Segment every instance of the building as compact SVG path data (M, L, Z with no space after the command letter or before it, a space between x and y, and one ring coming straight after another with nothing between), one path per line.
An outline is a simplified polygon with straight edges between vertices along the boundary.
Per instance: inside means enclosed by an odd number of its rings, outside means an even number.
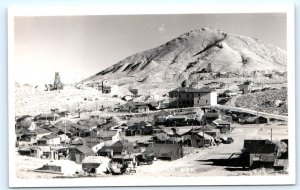
M150 108L149 110L149 105L147 103L139 102L127 102L126 104L119 106L119 110L123 112L127 112L140 113L149 112Z
M153 129L151 124L144 121L142 121L138 123L134 123L133 125L129 126L128 127L125 131L125 135L127 136L144 135L152 135L153 133Z
M217 105L217 94L215 90L213 89L208 88L204 88L198 89L190 87L180 87L176 89L169 92L169 107L172 108L193 107L210 105L211 106Z
M46 129L42 128L39 128L35 130L34 129L33 133L36 134L36 138L39 139L43 137L43 136L50 135L52 132Z
M242 84L236 86L238 86L240 91L242 91L243 94L246 94L251 93L252 86L252 82L250 81L246 81Z
M76 138L71 141L71 145L74 146L82 146L84 145L92 149L94 153L95 153L104 146L104 141L100 139L99 139L96 137L89 136L89 137L80 138Z
M136 113L140 113L149 112L149 108L148 104L140 102L136 102L138 103L134 103L134 107L132 108L132 112Z
M83 146L73 146L69 147L69 157L68 155L69 160L71 160L77 163L81 163L82 161L85 157L94 155L94 153L92 149L85 145L81 145Z
M133 151L133 144L119 141L104 146L97 152L99 156L103 156L112 157L115 155L126 154L132 153Z
M20 155L33 157L38 158L40 158L42 156L43 152L41 148L39 147L32 147L34 146L26 148L25 147L19 148L18 152Z
M50 135L46 135L41 138L37 140L37 143L40 145L52 145L57 146L55 145L60 145L61 141L60 143L60 136L59 136L55 134L48 134Z
M271 141L267 140L244 140L243 156L242 157L244 166L246 167L253 168L261 168L259 167L272 168L274 165L275 161L277 157L276 153L277 147L275 143L274 145Z
M100 139L104 141L109 141L116 142L120 140L120 136L118 131L116 130L101 130L103 131L99 131L98 135L96 136Z
M220 130L218 129L211 129L213 130L205 131L204 132L204 133L211 136L215 139L219 139L220 137Z
M168 160L170 161L178 159L183 157L183 150L181 145L179 144L150 144L146 149L143 154L152 155L157 158L163 160Z
M216 128L220 130L220 133L227 133L231 131L230 123L228 121L220 119L217 119L212 122L215 126Z

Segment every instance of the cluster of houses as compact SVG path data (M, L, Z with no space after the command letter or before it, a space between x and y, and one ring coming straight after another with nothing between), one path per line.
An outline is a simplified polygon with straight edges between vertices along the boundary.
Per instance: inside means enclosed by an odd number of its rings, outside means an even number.
M149 157L150 155L158 159L167 160L174 160L183 157L183 147L203 148L220 145L218 143L231 143L231 141L223 142L221 136L227 136L232 129L230 123L238 118L222 115L217 111L207 109L203 107L204 114L200 118L183 115L174 115L170 113L157 114L152 121L142 121L129 124L129 122L123 123L117 122L112 118L103 118L100 111L91 112L88 119L80 119L80 114L78 119L70 118L71 113L66 111L62 112L53 109L51 114L42 114L32 117L28 115L16 118L16 145L20 155L35 157L40 159L63 160L69 160L79 164L93 156L97 156L106 157L110 159L122 157L143 156ZM199 89L188 87L179 87L169 92L169 102L147 103L129 101L125 104L119 106L117 111L131 113L143 113L163 108L179 108L209 106L217 105L217 94L216 89L225 85L222 83L213 83ZM253 141L249 140L244 142L243 162L247 167L256 167L257 163L262 163L267 167L271 164L279 168L281 163L286 161L278 160L277 152L277 146L267 141ZM129 136L145 136L143 135L152 136L150 140L131 142L127 140ZM248 93L252 83L246 83L240 86L244 93ZM131 89L133 94L138 95L137 89Z

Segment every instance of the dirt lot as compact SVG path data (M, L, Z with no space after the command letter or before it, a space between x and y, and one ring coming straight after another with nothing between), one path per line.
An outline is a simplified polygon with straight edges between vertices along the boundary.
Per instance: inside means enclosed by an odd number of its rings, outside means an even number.
M233 169L225 166L220 166L212 165L212 162L204 161L211 159L227 159L234 153L239 153L243 146L244 139L271 139L271 127L272 129L272 140L277 143L280 139L287 138L288 134L288 129L287 125L272 124L268 125L263 124L259 125L243 125L233 124L234 129L232 130L231 134L227 135L233 137L234 141L232 144L221 144L217 146L209 148L200 148L191 150L189 154L180 159L173 161L163 161L157 160L151 165L142 165L137 167L137 172L129 176L162 176L166 177L171 176L185 176L189 177L196 176L228 176L251 175L272 175L279 174L263 169L248 171L244 171L237 168ZM36 159L23 156L16 156L17 177L25 179L44 178L52 178L58 176L54 174L37 173L30 170L32 170L42 166L47 160ZM129 175L117 176L111 176L109 175L105 177L114 177L118 178L127 176ZM131 140L138 140L135 136ZM77 168L81 168L79 164Z

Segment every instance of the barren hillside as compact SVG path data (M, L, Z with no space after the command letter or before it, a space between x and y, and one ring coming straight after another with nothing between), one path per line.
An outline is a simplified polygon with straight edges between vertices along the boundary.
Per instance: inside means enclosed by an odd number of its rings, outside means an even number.
M143 84L176 83L186 79L192 82L202 80L204 72L231 72L248 73L253 71L260 72L273 71L286 72L286 52L274 46L266 44L256 39L250 37L230 35L218 30L207 28L203 28L188 32L156 48L132 55L112 66L84 80L86 83L104 79L107 79L119 85L128 84Z

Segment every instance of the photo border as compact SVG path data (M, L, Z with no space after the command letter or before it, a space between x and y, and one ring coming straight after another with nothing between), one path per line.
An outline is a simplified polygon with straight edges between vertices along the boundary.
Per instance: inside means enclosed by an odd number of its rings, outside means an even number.
M8 118L9 128L8 132L9 142L9 187L72 187L119 186L184 186L207 185L291 185L296 183L296 156L295 152L296 148L295 103L295 57L294 8L293 4L256 4L230 5L226 4L212 5L195 4L193 5L183 5L179 6L173 5L155 7L133 6L120 7L114 6L90 7L36 7L32 8L18 7L12 7L8 9ZM88 179L84 178L64 179L19 179L16 177L15 156L14 148L15 144L14 132L15 118L15 113L14 66L14 16L49 16L104 15L135 15L168 14L206 14L208 13L214 14L225 13L286 13L287 17L287 56L288 90L288 127L289 149L289 174L286 176L221 176L177 177L165 177L161 178L151 177L143 177L137 176L138 180L134 179L130 176L126 177L124 175L121 179L115 178L102 178Z

